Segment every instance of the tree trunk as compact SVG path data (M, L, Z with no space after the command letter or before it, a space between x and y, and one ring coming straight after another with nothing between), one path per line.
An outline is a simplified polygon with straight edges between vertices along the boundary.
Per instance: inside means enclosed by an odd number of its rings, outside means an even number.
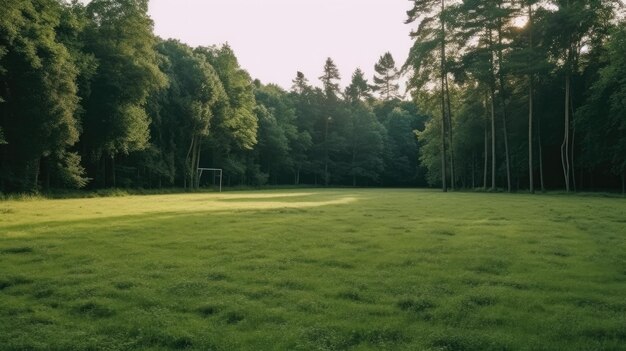
M446 43L445 38L445 23L443 19L445 8L445 0L441 0L441 14L440 16L442 41L441 46L441 56L440 60L441 78L441 113L442 117L441 124L442 129L441 132L441 152L442 156L441 163L441 168L442 188L443 192L447 192L447 163L446 156L447 152L446 147L446 114L445 91L445 78L446 74L445 67L445 57L446 53L445 48Z
M509 151L508 142L507 123L506 114L507 113L503 112L503 132L504 136L505 152L506 171L507 173L507 191L511 193L511 175L510 162Z
M544 180L543 163L542 141L541 136L541 120L540 115L537 120L537 136L538 142L539 166L540 180L541 192L545 192Z
M489 118L485 119L484 140L484 164L483 185L483 189L486 190L487 188L488 166L489 158L488 137L488 119ZM485 101L484 107L485 105L485 112L487 109L487 101L488 97L486 95L484 103Z
M33 185L35 189L39 189L39 175L41 172L41 157L37 157L37 159L35 162L35 166L33 170L34 175L34 179L35 181Z
M472 189L475 189L475 166L476 160L475 149L472 153L472 162L471 173L472 185Z
M200 179L197 169L198 171L199 166L200 166L201 146L201 142L200 137L197 142L196 162L195 166L194 173L196 176L196 188L199 189L200 183Z
M574 192L578 191L577 190L576 178L575 173L574 155L575 141L576 131L576 127L574 126L572 131L571 152L571 179ZM572 115L573 117L573 112Z
M106 180L107 176L106 167L106 156L102 155L103 156L100 156L102 160L102 171L101 175L102 181L102 187L105 188L106 188Z
M531 72L529 75L529 90L528 92L529 96L529 100L528 139L528 156L529 164L528 162L529 170L529 192L534 194L534 178L533 155L533 75ZM531 54L533 49L533 39L532 30L533 20L532 5L533 4L529 3L528 8L528 21L529 39L529 43ZM528 66L531 68L531 59L529 58Z
M111 160L112 178L112 183L114 189L116 186L116 169L115 156L113 153L111 156Z
M51 182L51 169L50 164L51 162L49 156L45 161L45 168L46 172L45 177L45 189L46 191L50 190Z
M511 179L510 156L508 143L507 120L506 91L504 75L503 71L502 34L502 25L499 21L498 26L498 48L497 52L498 56L498 63L499 67L498 72L500 87L500 97L502 108L503 131L504 137L505 152L505 156L507 179L507 191L511 193Z
M563 141L561 147L561 157L563 172L565 183L566 192L570 191L570 182L569 145L569 127L570 123L569 120L570 116L569 113L570 109L569 105L570 85L570 78L569 73L566 73L565 90L565 107L564 130L564 136Z
M445 84L447 116L447 124L448 140L448 144L450 156L450 184L451 190L455 191L455 183L456 179L455 172L455 160L454 155L453 136L452 121L451 106L449 90L448 77L446 68Z
M184 188L187 189L187 182L189 179L189 186L191 187L193 186L193 182L192 167L193 163L191 157L192 151L195 141L195 135L192 135L190 144L185 160L185 165L187 168L187 173L184 178Z
M529 102L528 137L528 156L529 178L529 192L534 194L534 178L533 155L533 94L532 79L532 75L529 75Z
M491 108L491 134L492 138L491 142L492 146L492 178L491 191L495 190L496 186L496 155L495 122L495 105L494 101L495 97L495 93L492 88L491 95L491 102L490 100Z

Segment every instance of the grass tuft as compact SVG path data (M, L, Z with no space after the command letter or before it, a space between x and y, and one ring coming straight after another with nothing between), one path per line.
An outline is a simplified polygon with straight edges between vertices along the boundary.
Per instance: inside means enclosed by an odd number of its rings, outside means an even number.
M73 310L75 314L95 319L111 317L115 315L115 311L112 309L106 306L96 302L85 302L74 307Z
M25 246L21 246L17 247L14 247L3 249L0 252L6 254L16 254L31 253L35 250L31 247Z

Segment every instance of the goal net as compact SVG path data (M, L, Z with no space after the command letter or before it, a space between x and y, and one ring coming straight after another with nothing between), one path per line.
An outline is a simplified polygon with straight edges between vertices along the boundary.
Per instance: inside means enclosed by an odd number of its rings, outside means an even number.
M222 190L222 179L223 173L222 169L214 168L197 168L198 176L198 188L202 184L201 182L203 174L210 174L210 178L206 184L210 184L215 187L219 187L219 192L223 191Z

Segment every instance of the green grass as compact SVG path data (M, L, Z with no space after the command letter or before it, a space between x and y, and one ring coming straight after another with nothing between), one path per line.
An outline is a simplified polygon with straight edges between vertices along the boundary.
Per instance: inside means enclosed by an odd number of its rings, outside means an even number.
M169 350L173 349L236 350L626 350L626 200L617 198L456 193L413 190L294 190L201 194L133 196L85 199L0 201L0 350Z

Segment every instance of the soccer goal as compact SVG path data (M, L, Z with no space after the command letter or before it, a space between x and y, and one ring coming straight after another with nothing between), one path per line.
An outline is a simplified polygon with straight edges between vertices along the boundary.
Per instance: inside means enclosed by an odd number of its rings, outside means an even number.
M200 182L203 172L211 172L212 174L212 184L215 186L217 182L218 178L219 180L219 192L222 192L222 178L223 173L222 169L214 168L199 168L197 169L198 175L198 187L199 187Z

